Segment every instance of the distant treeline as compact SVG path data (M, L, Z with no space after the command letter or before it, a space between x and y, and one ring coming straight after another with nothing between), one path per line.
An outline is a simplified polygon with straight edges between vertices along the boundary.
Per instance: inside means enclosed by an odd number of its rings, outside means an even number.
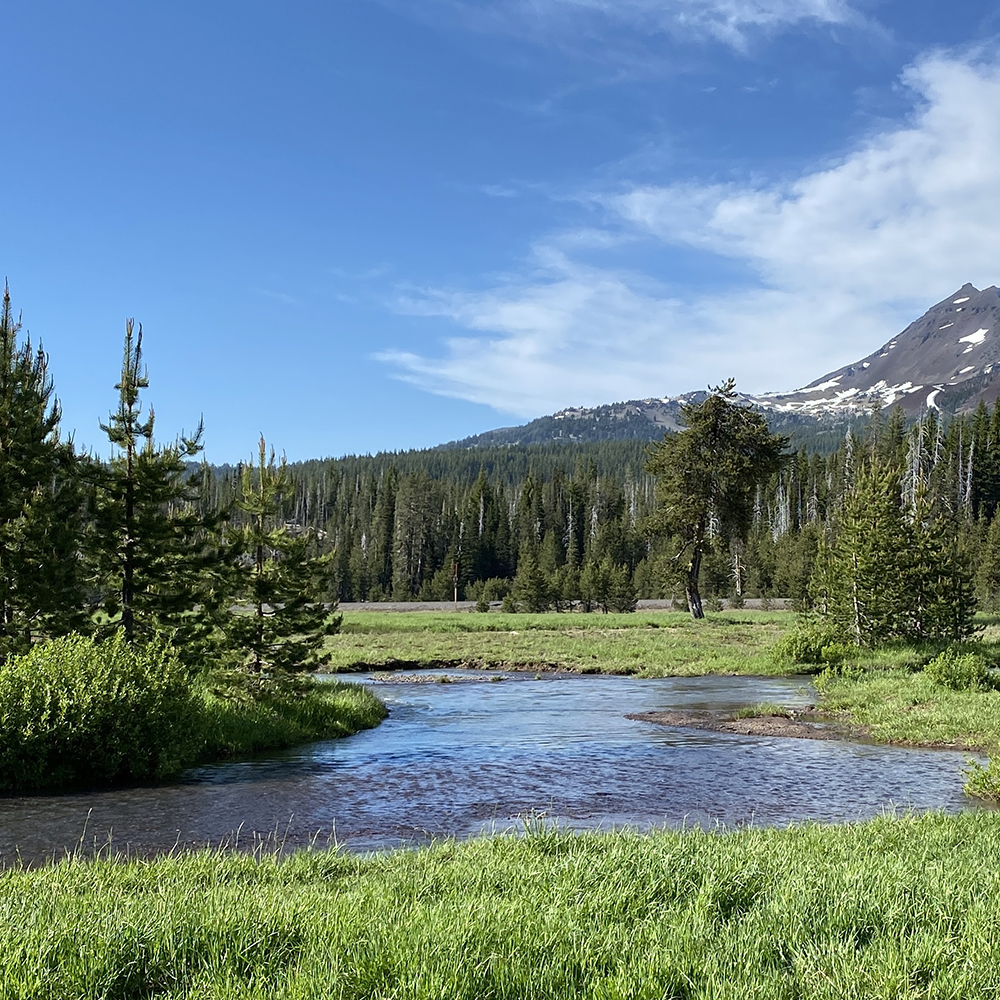
M624 568L638 598L680 597L683 592L676 540L646 530L655 502L655 481L644 469L654 445L626 439L591 443L415 451L290 464L291 491L284 501L284 516L293 530L311 530L318 551L330 554L329 598L347 601L438 600L505 596L526 556L546 577L552 602L604 603L586 589L588 567ZM947 419L933 410L911 423L899 412L874 415L842 434L838 448L828 454L801 447L756 494L752 529L746 541L713 545L702 566L702 588L708 599L781 596L806 601L818 546L854 480L854 471L871 458L903 470L901 491L920 483L936 507L951 517L975 572L981 602L991 603L1000 587L1000 523L990 532L1000 500L1000 410L983 405L972 415ZM231 494L238 469L214 468L207 503L220 508Z

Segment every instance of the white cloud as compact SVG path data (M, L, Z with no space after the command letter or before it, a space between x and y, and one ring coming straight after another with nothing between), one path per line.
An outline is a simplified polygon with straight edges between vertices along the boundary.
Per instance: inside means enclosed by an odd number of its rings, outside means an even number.
M465 21L480 29L523 33L529 30L536 38L549 33L585 35L595 28L620 27L645 33L661 33L684 38L714 39L737 48L744 48L750 33L771 32L807 23L832 25L863 24L865 20L847 0L496 0L488 4L452 0L447 5Z
M609 230L622 226L633 235L741 261L757 279L715 294L677 294L633 273L583 264L546 244L536 248L536 268L519 279L482 292L426 291L400 303L405 311L448 318L474 335L450 339L441 358L395 352L383 355L407 379L431 391L473 400L528 417L565 406L684 391L735 374L742 388L754 391L791 389L874 350L933 303L969 280L981 288L1000 279L1000 69L997 65L938 54L907 69L902 81L915 95L911 120L868 138L849 154L789 181L748 187L705 184L642 186L596 199L610 212Z

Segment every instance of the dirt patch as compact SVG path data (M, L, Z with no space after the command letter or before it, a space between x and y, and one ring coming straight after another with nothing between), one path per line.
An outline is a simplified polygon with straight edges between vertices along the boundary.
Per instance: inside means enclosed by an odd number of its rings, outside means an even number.
M373 671L369 681L396 684L445 684L468 683L483 683L500 682L506 680L505 676L495 673L474 675L470 673L454 674L403 673L394 671Z
M479 671L487 673L499 671L515 673L543 673L547 675L576 676L583 674L596 674L601 672L597 665L584 665L576 668L553 662L468 659L443 659L409 660L393 659L377 663L356 661L338 668L334 673L396 673L404 671L441 670ZM635 671L623 671L618 672L630 674ZM488 676L482 679L489 680Z
M756 736L773 736L825 740L835 740L862 736L861 731L845 729L842 725L825 720L817 721L821 718L814 710L808 709L784 715L764 715L735 719L708 712L686 711L659 711L629 714L627 718L661 725Z

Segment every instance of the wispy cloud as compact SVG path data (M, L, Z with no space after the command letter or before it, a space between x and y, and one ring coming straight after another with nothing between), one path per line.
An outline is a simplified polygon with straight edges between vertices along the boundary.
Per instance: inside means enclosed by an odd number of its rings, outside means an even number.
M290 294L265 288L254 289L258 294L282 303L286 305L301 306L302 304L301 300Z
M479 190L488 197L495 198L514 198L518 197L518 191L511 187L494 184L486 184L480 186Z
M483 291L425 290L400 300L400 310L448 319L466 332L447 341L439 358L396 351L380 355L405 379L433 392L488 404L525 417L568 405L683 391L734 374L747 390L788 389L869 352L934 302L968 280L981 286L1000 279L1000 67L976 58L937 54L909 67L902 80L914 97L910 120L873 135L837 162L823 164L790 181L748 186L705 184L638 186L593 196L606 212L610 244L626 235L740 261L756 279L709 294L690 294L631 271L582 263L571 246L551 238L535 248L530 271Z
M494 0L490 4L467 0L423 0L423 7L433 10L446 10L474 29L530 36L537 41L553 41L572 36L579 38L603 36L609 27L689 39L714 40L742 50L754 34L774 32L805 25L862 25L871 23L847 0Z

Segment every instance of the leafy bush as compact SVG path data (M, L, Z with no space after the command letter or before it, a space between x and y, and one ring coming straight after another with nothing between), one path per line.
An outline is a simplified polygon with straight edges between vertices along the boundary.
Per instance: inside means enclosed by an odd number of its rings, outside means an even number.
M806 619L801 621L778 640L770 651L771 659L777 662L800 664L834 664L857 652L856 646L846 641L841 632L828 624L812 619Z
M197 749L198 713L184 670L171 649L158 641L145 646L130 646L121 632L104 641L73 635L47 642L0 666L0 791L25 790L161 778L177 771Z
M966 794L992 802L1000 802L1000 759L992 757L985 768L974 760L968 761L969 769L967 773L967 780L964 787Z
M989 671L987 660L983 654L967 645L958 644L949 647L929 662L924 669L927 676L937 683L956 691L971 690L978 690L988 686Z

